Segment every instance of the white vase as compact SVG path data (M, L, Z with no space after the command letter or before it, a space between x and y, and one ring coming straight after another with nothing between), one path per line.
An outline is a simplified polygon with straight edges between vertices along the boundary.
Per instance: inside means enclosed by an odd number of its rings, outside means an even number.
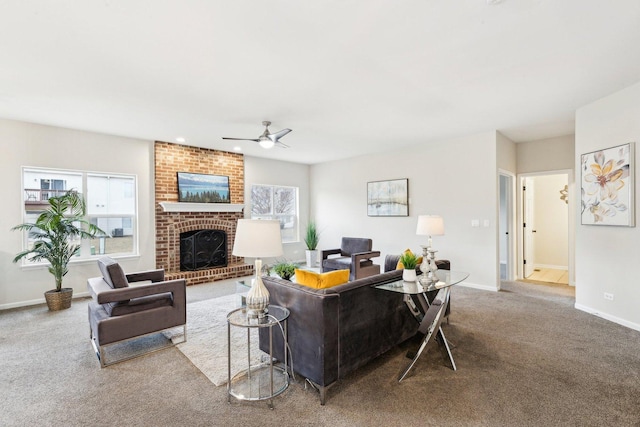
M316 250L306 250L306 259L307 267L315 267L317 263L318 255L318 251Z
M415 282L417 277L416 270L414 269L404 269L403 271L402 278L404 281L411 282Z

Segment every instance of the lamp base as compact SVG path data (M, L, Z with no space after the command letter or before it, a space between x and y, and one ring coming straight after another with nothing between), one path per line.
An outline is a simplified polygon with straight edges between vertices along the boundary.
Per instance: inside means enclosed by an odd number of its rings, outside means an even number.
M260 310L252 309L248 309L247 307L246 312L246 317L249 319L261 319L267 317L268 312L268 308L265 308Z
M255 266L256 276L253 281L252 286L246 296L246 312L248 318L263 318L268 314L269 293L262 280L261 275L261 271L262 263L261 259L255 259Z

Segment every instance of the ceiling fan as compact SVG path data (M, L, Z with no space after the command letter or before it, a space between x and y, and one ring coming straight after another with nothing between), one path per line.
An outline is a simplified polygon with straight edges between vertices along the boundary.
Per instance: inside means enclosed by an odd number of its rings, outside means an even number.
M279 141L279 139L287 134L293 130L286 128L275 133L271 133L268 128L272 123L269 121L264 121L261 123L265 126L265 130L260 137L255 139L223 137L222 139L229 140L238 140L251 141L258 142L260 146L266 149L271 149L275 144L283 148L289 148L289 146Z

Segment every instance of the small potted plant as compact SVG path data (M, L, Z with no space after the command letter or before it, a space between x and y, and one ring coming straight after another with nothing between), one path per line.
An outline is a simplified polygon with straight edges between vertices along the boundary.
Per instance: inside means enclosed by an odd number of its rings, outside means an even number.
M70 308L73 288L62 288L63 277L68 273L68 262L80 251L80 245L78 239L87 239L107 234L95 225L86 221L86 205L82 196L75 189L64 194L48 199L49 207L39 215L35 223L24 223L16 226L11 230L27 231L34 240L33 245L17 254L13 260L14 263L30 255L30 260L35 261L45 260L49 262L48 270L54 277L56 288L45 292L45 299L50 311Z
M296 264L286 261L282 261L275 264L272 269L278 276L285 280L290 280L295 273L295 269L298 268Z
M306 259L307 267L315 267L317 262L318 256L317 246L319 242L319 234L315 222L309 221L308 226L307 224L304 240L307 248L306 251Z
M418 262L418 258L412 251L406 250L400 257L400 261L403 266L403 273L402 277L404 281L415 282L417 278L416 269Z

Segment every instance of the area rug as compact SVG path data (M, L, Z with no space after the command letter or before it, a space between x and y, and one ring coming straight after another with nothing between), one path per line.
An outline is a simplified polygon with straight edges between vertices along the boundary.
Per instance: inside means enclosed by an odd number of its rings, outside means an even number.
M187 304L187 342L176 345L178 349L213 383L217 386L226 385L228 376L227 337L227 314L240 306L240 294L235 294L222 297ZM231 331L231 376L247 368L248 364L247 353L247 329L232 326ZM262 353L258 349L257 331L253 329L251 335L251 365L259 363ZM183 337L176 335L173 339L179 342Z

